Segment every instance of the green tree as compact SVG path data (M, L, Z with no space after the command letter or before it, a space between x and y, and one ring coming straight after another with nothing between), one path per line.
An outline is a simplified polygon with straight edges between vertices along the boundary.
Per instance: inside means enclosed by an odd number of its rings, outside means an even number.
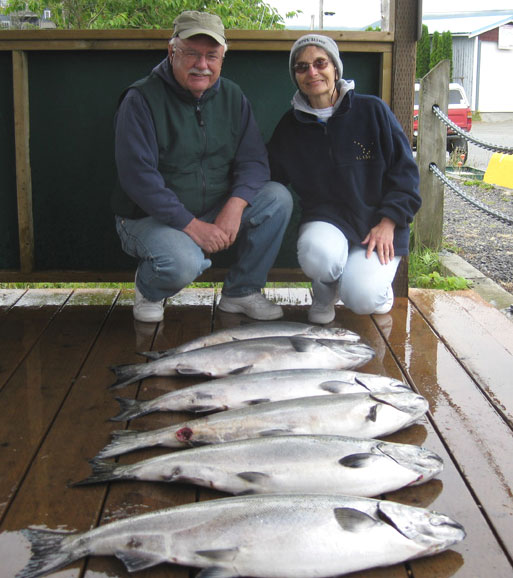
M430 70L443 59L442 48L442 42L440 33L437 31L435 31L432 38L431 46L430 65Z
M224 2L219 0L28 0L8 0L6 13L27 9L42 17L44 10L51 10L51 18L59 29L107 29L126 28L149 29L172 28L173 19L184 10L196 10L214 13L220 16L227 29L284 29L284 22L278 11L262 0L228 0Z
M416 78L419 79L423 78L430 70L430 38L428 29L427 25L422 24L422 34L417 46L416 69Z
M441 50L442 60L446 59L450 61L450 81L454 80L453 79L453 64L452 59L453 55L452 44L452 35L450 31L442 32L441 41Z

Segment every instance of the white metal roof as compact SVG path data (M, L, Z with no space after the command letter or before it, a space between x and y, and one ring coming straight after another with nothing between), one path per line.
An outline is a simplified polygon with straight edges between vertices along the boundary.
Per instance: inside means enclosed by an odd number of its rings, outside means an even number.
M504 10L469 12L457 12L451 15L444 13L432 13L423 15L423 22L428 28L430 34L436 31L440 32L449 31L455 36L464 36L473 37L506 24L513 22L513 9L511 10Z

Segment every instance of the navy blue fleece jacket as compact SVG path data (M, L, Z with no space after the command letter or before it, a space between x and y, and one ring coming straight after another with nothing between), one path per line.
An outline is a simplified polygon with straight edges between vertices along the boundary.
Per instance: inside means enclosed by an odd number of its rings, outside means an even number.
M284 115L278 124L268 145L272 179L291 186L299 196L302 209L302 222L325 221L339 228L352 243L360 244L369 232L385 216L396 223L394 235L395 255L408 255L409 239L409 225L421 204L419 192L419 174L407 139L400 125L386 103L374 96L357 94L351 89L343 97L327 123L320 122L306 107L296 106ZM299 101L296 94L293 103L297 105Z

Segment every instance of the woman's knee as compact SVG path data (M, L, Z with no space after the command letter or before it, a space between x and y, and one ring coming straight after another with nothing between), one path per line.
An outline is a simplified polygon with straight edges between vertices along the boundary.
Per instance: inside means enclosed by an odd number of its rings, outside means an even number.
M323 282L328 283L335 281L340 278L347 258L347 254L342 243L337 240L327 239L324 236L315 234L314 229L308 230L303 230L298 239L297 250L298 262L306 275L313 279L317 279Z
M362 315L374 313L382 299L379 293L375 288L362 284L359 286L348 290L348 288L342 286L340 292L340 298L346 307L356 314Z

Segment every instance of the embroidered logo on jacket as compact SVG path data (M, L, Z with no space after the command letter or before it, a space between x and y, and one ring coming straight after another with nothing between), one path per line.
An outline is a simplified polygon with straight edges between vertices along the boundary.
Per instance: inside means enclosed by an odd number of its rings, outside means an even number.
M356 140L352 142L358 147L359 151L356 155L356 160L374 160L375 156L373 151L374 147L374 142L371 142L368 146L363 144Z

